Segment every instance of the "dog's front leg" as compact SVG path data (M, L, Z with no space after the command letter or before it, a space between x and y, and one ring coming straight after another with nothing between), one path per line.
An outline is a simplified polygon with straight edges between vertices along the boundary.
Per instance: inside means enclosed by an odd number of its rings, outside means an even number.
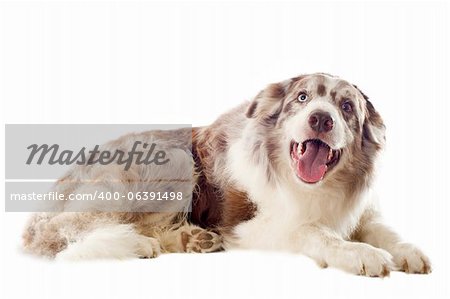
M351 273L375 277L383 277L388 275L393 266L392 257L387 251L377 248L365 243L361 243L346 241L340 237L330 229L320 225L311 224L303 225L297 232L297 239L299 246L299 250L304 254L312 258L321 266L325 267L329 266L338 268Z
M365 211L362 217L358 228L354 236L355 241L364 242L387 251L392 255L397 269L409 273L414 273L427 274L431 272L431 264L429 259L423 252L413 245L408 243L402 242L399 236L389 227L382 223L381 218L376 210L369 209Z

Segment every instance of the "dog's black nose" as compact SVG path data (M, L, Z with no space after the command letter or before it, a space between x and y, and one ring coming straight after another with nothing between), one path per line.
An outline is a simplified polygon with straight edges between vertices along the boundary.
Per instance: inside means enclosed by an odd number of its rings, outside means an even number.
M312 129L317 132L328 132L332 130L334 123L332 118L329 113L321 111L315 111L310 115L309 120L309 124Z

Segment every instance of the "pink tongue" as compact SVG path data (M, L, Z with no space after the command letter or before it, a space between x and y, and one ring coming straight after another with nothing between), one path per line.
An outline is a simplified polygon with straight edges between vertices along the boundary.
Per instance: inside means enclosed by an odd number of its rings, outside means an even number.
M315 142L306 142L306 148L304 154L299 157L299 160L297 172L301 179L307 182L311 183L315 183L321 180L325 174L327 167L326 165L329 148L323 144L319 144Z

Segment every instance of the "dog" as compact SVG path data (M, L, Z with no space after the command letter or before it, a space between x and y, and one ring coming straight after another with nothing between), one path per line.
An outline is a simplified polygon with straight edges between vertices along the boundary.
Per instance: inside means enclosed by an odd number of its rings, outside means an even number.
M395 270L410 273L431 273L430 260L415 246L402 241L396 233L383 223L371 190L377 159L385 144L385 126L381 117L367 97L358 87L335 76L323 73L316 73L296 77L266 86L251 102L247 102L222 115L210 126L169 131L153 131L125 136L108 144L110 148L128 147L136 139L166 142L180 136L192 137L192 145L179 144L170 167L178 173L194 165L194 187L183 191L191 197L192 210L187 212L144 212L136 209L132 212L90 212L68 213L65 205L57 212L37 213L32 216L23 234L24 248L34 253L59 259L71 259L155 257L162 252L195 252L204 253L230 249L261 249L285 251L306 255L323 267L335 267L354 274L381 278ZM97 186L106 190L139 190L144 187L129 183L135 181L145 182L152 177L152 171L142 166L134 172L126 172L111 165L106 167L92 166L78 166L57 182L55 188L61 192L92 191L81 183L80 178L102 181L106 174L120 183Z

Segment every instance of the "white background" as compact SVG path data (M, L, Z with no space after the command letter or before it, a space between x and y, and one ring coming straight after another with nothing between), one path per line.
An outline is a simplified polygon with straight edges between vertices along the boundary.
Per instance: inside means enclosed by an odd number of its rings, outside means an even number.
M91 262L64 264L29 257L20 252L20 237L27 215L22 213L1 213L2 289L4 298L164 298L173 296L186 298L283 297L343 297L347 298L414 297L442 297L448 294L449 248L448 240L449 214L448 177L449 95L449 6L443 3L292 3L171 3L110 3L106 2L84 3L0 3L0 90L2 123L189 123L205 126L226 110L253 96L267 84L305 73L321 71L338 75L356 84L369 96L386 121L388 142L377 184L386 220L408 240L417 244L429 255L434 265L434 272L427 277L393 272L390 278L374 279L352 276L333 269L322 270L306 257L279 253L235 252L202 255L166 255L154 260Z

